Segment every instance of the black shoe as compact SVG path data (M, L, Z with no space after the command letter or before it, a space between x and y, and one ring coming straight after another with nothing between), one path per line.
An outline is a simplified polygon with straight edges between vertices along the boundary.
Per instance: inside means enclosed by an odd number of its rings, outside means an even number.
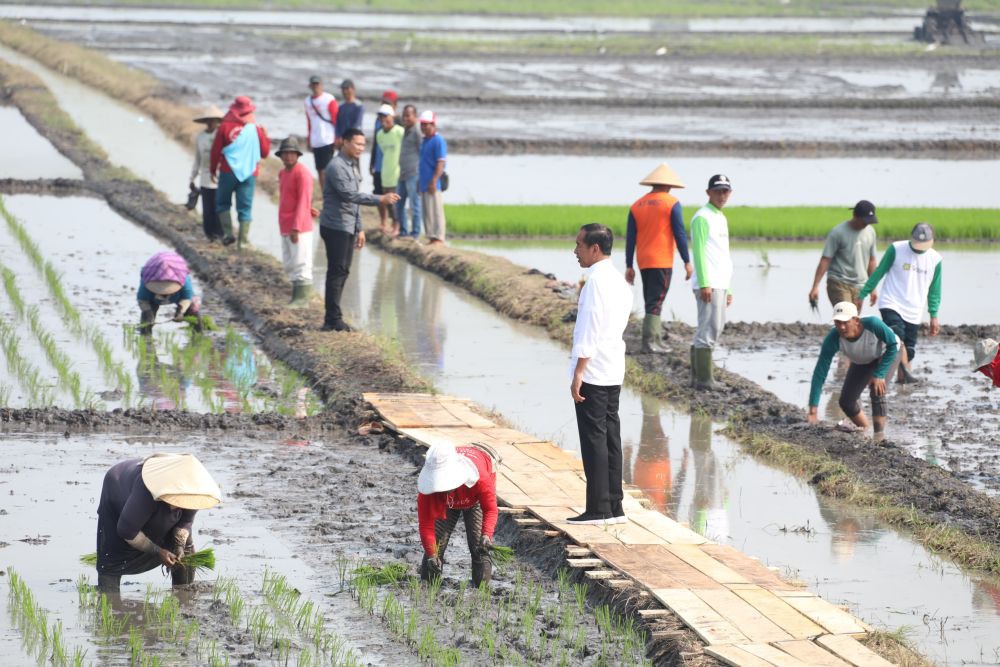
M608 525L614 523L613 519L610 515L601 513L594 513L584 512L583 514L566 519L567 523L575 524L594 525Z
M233 236L229 236L222 239L222 244L226 246L233 244L236 240Z
M321 330L324 331L350 332L355 330L346 323L341 321L342 322L330 323L324 323Z

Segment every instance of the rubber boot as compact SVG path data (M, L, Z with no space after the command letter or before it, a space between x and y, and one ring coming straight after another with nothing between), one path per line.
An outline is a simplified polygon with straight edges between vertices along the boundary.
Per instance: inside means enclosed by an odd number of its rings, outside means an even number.
M662 318L658 315L654 315L652 328L653 330L653 337L652 342L655 347L659 347L663 354L671 351L664 341L664 332L662 324Z
M181 565L177 565L171 569L172 586L178 586L187 585L193 583L195 578L195 569Z
M689 347L690 376L690 386L695 388L696 384L696 362L695 349L693 345Z
M490 558L484 556L481 560L473 561L471 570L472 576L472 582L474 586L478 588L481 583L490 583L492 576L492 562Z
M120 592L121 575L100 574L99 572L97 583L97 590L107 594L116 594Z
M714 380L714 365L712 359L713 348L694 348L696 377L695 380L695 388L699 390L706 390L710 391L720 389L719 385Z
M219 212L218 215L220 225L223 232L223 237L222 241L223 245L231 245L235 240L233 233L232 214L228 209L227 211Z
M309 302L311 284L309 283L297 281L293 283L292 299L288 307L295 309L307 307Z
M659 317L647 314L643 319L642 330L642 341L641 352L648 354L652 353L659 354L666 352L664 348L656 342L657 336L656 328L659 328Z
M239 228L237 246L237 250L240 251L251 248L248 236L249 236L249 229L251 224L250 220L245 222L241 221L239 223Z

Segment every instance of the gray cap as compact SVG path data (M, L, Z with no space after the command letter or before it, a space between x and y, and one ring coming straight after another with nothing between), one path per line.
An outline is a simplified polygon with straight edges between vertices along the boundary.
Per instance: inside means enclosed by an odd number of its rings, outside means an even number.
M921 222L914 227L911 233L911 239L910 243L914 250L923 251L929 249L933 246L934 238L934 234L932 226L926 222Z
M309 83L310 85L317 84L321 83L321 78L317 75L312 75L309 79Z

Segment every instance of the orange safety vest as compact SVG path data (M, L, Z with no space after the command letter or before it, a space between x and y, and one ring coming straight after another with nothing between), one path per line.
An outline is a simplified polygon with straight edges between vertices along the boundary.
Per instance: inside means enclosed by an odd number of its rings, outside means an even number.
M635 202L630 209L636 228L636 261L640 269L669 268L673 267L676 244L671 225L671 211L679 200L669 193L661 192L650 192Z

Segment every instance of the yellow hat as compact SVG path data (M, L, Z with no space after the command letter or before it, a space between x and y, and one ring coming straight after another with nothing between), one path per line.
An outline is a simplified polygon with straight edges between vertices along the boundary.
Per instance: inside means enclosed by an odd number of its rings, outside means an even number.
M662 163L640 182L641 185L663 185L678 188L682 188L686 187L680 180L676 173L665 163Z
M145 459L142 469L142 479L155 501L161 501L182 509L195 510L211 508L221 502L221 491L206 469L196 457L190 454L157 453Z

